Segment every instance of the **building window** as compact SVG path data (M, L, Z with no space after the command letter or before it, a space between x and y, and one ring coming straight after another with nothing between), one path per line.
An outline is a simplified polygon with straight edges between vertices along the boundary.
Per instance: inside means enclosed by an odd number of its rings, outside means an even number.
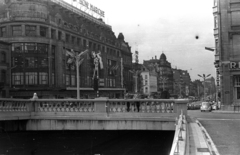
M81 38L77 38L77 45L80 46L81 46Z
M16 43L12 44L12 52L15 53L23 53L24 52L23 48L23 46L24 48L23 43Z
M85 39L83 41L83 47L86 48L87 47L87 43Z
M219 0L214 0L214 7L218 6L217 5L217 1Z
M25 57L25 67L28 68L37 68L38 67L37 62L37 57Z
M23 81L24 77L23 79L23 73L12 73L12 84L15 85L23 85L24 84Z
M38 84L37 81L37 72L26 72L25 75L25 84L28 85L37 85Z
M52 29L51 30L51 39L56 39L56 30Z
M6 31L6 27L0 27L0 37L6 37L7 35Z
M68 34L66 34L66 42L69 43L70 39L70 35Z
M37 53L36 48L36 44L34 43L25 43L25 53Z
M48 45L46 44L37 44L37 49L38 53L43 53L47 54L48 52Z
M48 84L48 73L44 72L40 72L39 75L39 83L40 85L44 85Z
M55 75L56 74L52 73L52 85L55 85Z
M71 85L74 86L75 86L75 75L71 75Z
M62 36L62 32L60 31L58 31L58 40L61 40Z
M218 20L217 16L214 16L214 27L215 29L218 28Z
M28 25L26 25L25 28L25 32L26 36L36 36L36 26Z
M70 84L70 75L67 74L66 77L66 85L69 86Z
M40 36L43 37L47 37L47 27L44 27L40 26Z
M0 54L1 54L0 61L0 62L5 63L6 63L6 54L3 50Z
M22 36L22 26L20 25L14 25L16 26L12 26L12 35L15 36Z
M75 44L75 38L76 37L72 36L72 44Z
M6 70L1 70L1 78L0 81L1 79L0 83L1 82L5 83L6 81Z
M236 98L239 99L240 99L240 76L233 76L235 77L234 86L236 89L235 88L236 92Z

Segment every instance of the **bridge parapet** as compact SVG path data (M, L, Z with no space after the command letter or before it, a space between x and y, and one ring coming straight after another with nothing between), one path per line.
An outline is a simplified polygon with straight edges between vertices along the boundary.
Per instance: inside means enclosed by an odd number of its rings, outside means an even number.
M166 114L175 116L180 114L182 110L184 115L188 114L187 113L187 104L188 100L154 99L108 99L104 98L90 99L37 99L34 100L30 99L10 99L0 98L0 110L1 120L10 119L34 119L34 116L48 116L52 115L60 117L62 116L66 117L67 116L82 116L85 114L98 114L104 117L110 117L117 114L117 115L125 113L126 114L143 114L143 113L152 115L154 117L158 116L161 117L161 114ZM130 116L133 117L134 115Z

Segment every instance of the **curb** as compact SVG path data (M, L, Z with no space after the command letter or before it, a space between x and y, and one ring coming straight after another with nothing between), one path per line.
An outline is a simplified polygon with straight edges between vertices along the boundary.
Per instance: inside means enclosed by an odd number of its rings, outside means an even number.
M218 151L216 146L206 130L198 120L196 120L196 122L201 129L202 133L203 133L204 137L205 140L209 149L211 155L220 155Z

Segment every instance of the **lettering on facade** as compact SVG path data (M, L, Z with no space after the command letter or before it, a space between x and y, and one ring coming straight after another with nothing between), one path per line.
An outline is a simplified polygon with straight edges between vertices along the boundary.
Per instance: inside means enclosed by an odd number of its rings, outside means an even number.
M230 62L230 66L229 66L231 70L240 70L240 62Z
M46 14L42 12L26 11L13 11L10 16L11 18L17 20L15 19L21 20L25 20L31 18L31 20L35 20L46 21L47 19L47 14Z
M88 9L99 15L103 17L105 16L104 13L104 11L103 11L91 4L84 0L78 0L78 3L83 6L87 9Z

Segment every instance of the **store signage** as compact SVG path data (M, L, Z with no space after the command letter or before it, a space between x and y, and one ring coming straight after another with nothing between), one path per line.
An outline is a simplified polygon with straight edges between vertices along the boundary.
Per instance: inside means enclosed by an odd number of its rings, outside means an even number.
M231 70L240 70L240 62L230 62L230 66L229 66Z
M103 11L91 4L84 0L75 0L73 1L78 1L79 4L83 6L87 9L88 9L101 16L104 17L104 11Z

